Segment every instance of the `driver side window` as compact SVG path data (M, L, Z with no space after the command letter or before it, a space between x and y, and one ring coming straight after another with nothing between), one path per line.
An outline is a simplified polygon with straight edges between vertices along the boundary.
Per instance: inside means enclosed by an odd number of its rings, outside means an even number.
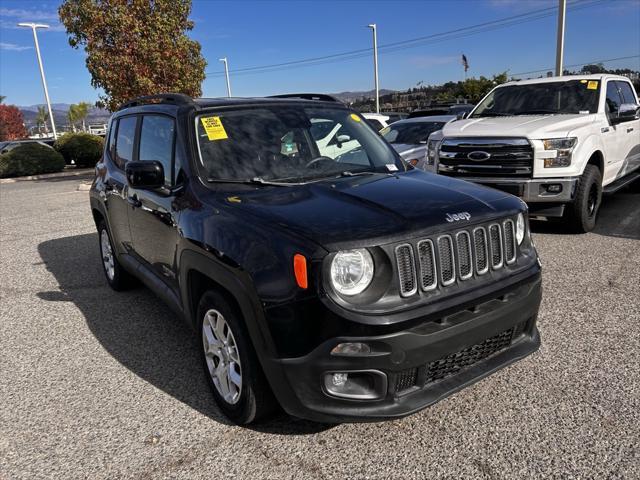
M615 82L610 80L607 84L606 99L606 111L609 115L617 112L619 107L622 103L621 97L619 91Z

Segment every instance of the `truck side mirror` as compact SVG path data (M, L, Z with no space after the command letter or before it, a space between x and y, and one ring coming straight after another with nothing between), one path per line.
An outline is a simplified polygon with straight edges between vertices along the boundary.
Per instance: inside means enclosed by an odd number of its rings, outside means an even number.
M640 118L640 105L630 103L626 103L620 105L615 115L611 119L611 124L616 124L635 120Z

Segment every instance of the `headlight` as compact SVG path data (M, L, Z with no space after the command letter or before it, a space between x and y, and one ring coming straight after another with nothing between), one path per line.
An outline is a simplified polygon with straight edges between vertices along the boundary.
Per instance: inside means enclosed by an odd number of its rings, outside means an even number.
M338 252L333 259L331 265L331 281L334 289L339 293L343 295L352 296L363 292L369 285L373 279L374 269L373 259L370 253L365 249L357 249Z
M518 245L520 245L524 239L525 235L526 228L524 216L522 213L519 213L517 217L516 226L516 238Z
M571 155L578 138L573 137L569 138L546 139L542 141L545 150L551 151L556 150L556 157L552 158L544 158L544 167L549 168L568 167L571 163Z
M437 140L429 140L427 146L427 164L430 165L434 165L436 157L438 142Z

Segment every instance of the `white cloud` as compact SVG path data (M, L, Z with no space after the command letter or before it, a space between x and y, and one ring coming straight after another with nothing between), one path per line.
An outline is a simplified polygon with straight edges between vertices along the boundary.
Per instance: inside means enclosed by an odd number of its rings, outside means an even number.
M8 43L0 42L0 50L15 51L22 51L31 49L34 47L28 46L23 46L10 43Z
M64 26L59 21L58 15L55 10L51 11L21 9L9 8L0 8L0 28L5 29L15 29L22 28L17 26L17 22L29 22L44 23L49 25L49 31L54 31L56 32L65 31Z

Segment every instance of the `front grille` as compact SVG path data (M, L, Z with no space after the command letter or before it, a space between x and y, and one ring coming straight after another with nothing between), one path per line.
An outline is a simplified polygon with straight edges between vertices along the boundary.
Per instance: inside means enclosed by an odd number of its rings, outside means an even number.
M426 365L426 384L441 380L453 375L496 353L510 345L513 332L513 327L501 333L487 339L477 344L470 346L431 362Z
M470 139L445 139L441 144L439 152L439 173L465 177L488 177L531 178L533 170L533 149L530 143L525 138L510 138Z
M442 287L446 287L486 274L490 269L497 270L516 262L517 250L514 221L510 219L467 230L461 230L449 235L441 235L436 238L421 239L414 244L405 243L395 247L395 252L400 295L406 297L416 294L419 288L425 293Z
M398 272L400 283L400 292L402 296L408 296L414 294L417 290L413 252L412 247L408 244L404 244L396 247L396 257Z

